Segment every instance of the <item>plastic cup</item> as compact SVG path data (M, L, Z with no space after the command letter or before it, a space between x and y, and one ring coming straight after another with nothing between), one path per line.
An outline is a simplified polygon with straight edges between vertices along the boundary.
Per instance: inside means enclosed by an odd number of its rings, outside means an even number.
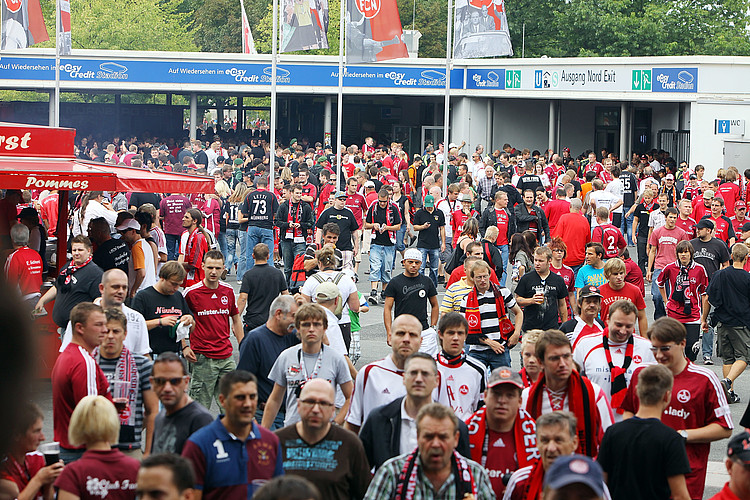
M43 454L45 461L45 465L48 466L57 463L60 459L60 451L59 442L51 442L47 443L44 443L39 446L38 451Z
M119 413L123 412L127 407L129 400L129 393L130 383L127 381L115 380L111 382L113 402L116 408Z

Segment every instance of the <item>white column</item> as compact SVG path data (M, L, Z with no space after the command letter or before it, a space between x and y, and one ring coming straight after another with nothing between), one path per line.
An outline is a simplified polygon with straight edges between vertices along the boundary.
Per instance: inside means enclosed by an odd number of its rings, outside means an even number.
M191 140L196 139L197 119L197 93L191 91L190 98L190 106L189 129L189 136Z
M50 97L49 98L49 126L54 127L56 122L55 119L55 112L56 108L55 101L55 92L54 90L49 93Z
M620 140L619 157L621 161L628 160L628 132L630 128L630 122L628 114L628 106L626 102L622 102L620 110Z
M548 129L548 149L555 149L556 124L555 113L555 101L551 100L549 103Z
M493 130L493 105L494 101L493 98L488 98L486 105L487 116L486 127L486 136L484 145L485 147L485 156L491 154L492 150Z
M324 139L326 134L332 134L332 97L329 95L325 96L324 113ZM337 142L340 142L338 138L337 137Z

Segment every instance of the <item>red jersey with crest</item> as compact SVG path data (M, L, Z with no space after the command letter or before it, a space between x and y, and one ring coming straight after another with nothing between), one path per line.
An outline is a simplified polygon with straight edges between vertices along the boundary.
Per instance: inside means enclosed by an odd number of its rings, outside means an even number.
M700 428L715 422L725 429L734 429L729 407L718 378L711 370L689 362L683 371L675 376L670 404L662 414L661 421L675 430ZM703 494L710 448L710 443L687 443L686 448L691 470L685 477L691 498L703 498ZM637 412L639 405L636 389L640 368L634 372L625 398L621 406L623 410L633 413Z
M468 214L461 210L457 210L452 213L450 224L452 228L454 237L453 241L454 247L459 236L463 230L463 226L470 217L478 218L478 212L472 209Z
M24 245L11 253L6 260L5 269L5 273L8 280L12 284L17 284L22 297L26 298L32 295L39 295L43 280L43 264L40 255L35 251Z
M676 221L676 226L684 230L688 235L691 239L696 237L696 229L695 231L696 221L691 216L686 219L682 219L679 215Z
M616 257L621 249L626 247L627 243L624 238L620 230L610 223L606 223L595 227L592 233L591 241L596 242L600 242L604 248L604 258L609 258Z
M227 284L219 281L217 289L208 288L202 281L185 290L185 299L195 319L195 327L190 336L191 349L196 353L200 353L211 359L226 359L232 355L233 350L230 338L230 318L239 314L236 304L234 290Z

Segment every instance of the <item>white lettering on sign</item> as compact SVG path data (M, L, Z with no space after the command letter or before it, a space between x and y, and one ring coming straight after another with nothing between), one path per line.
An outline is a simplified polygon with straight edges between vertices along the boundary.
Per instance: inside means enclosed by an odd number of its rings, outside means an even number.
M79 180L71 181L73 180L50 179L39 179L34 176L28 176L26 181L25 188L34 187L38 189L73 190L86 190L89 185L89 180Z
M16 136L8 136L0 135L0 149L3 149L7 151L11 151L17 149L19 146L23 149L27 149L31 146L28 144L31 138L30 132L26 132L22 137Z

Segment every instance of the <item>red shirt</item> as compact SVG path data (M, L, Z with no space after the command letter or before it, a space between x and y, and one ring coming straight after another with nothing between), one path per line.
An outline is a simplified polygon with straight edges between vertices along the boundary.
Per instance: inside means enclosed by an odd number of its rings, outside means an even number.
M725 483L724 487L720 491L720 492L710 498L710 500L742 500L738 496L734 494L729 487L729 483Z
M310 196L313 198L313 202L309 204L313 209L315 205L315 201L317 198L317 190L316 186L308 181L307 183L302 185L302 196Z
M58 203L59 197L57 193L54 193L47 196L41 203L42 219L47 221L49 225L47 230L48 236L55 236L57 230L58 210Z
M645 296L644 280L642 272L636 263L630 258L624 260L626 267L626 272L625 281L634 285L641 291L641 294Z
M625 248L627 244L620 230L610 223L605 223L594 228L591 238L592 241L599 242L604 246L604 258L611 258L616 257L621 249Z
M696 237L696 233L695 228L696 222L693 218L689 217L686 219L682 219L682 217L678 215L676 222L676 226L682 229L687 233L689 238L692 239Z
M467 220L472 217L477 217L478 213L474 210L472 210L468 213L466 213L462 210L458 210L452 213L450 222L453 232L453 234L457 236L461 234L464 225ZM454 248L458 238L458 237L453 238L453 242Z
M611 172L610 172L605 169L600 173L598 177L600 178L605 185L613 181L614 178Z
M455 283L467 275L466 274L463 264L452 271L446 284L446 289L451 285ZM496 275L495 271L492 269L490 269L490 280L499 286L499 282Z
M617 300L626 300L633 303L639 311L645 310L646 306L642 292L633 284L625 282L623 288L616 290L612 289L609 283L600 286L599 291L602 295L600 316L605 325L608 326L608 311L610 306Z
M504 475L512 473L519 467L516 458L515 434L513 429L506 432L495 432L488 428L488 447L485 467L490 478L492 488L497 498L501 498L506 488L502 480Z
M670 404L662 414L661 421L675 430L692 429L703 427L717 422L722 428L733 429L730 410L717 376L710 370L688 362L686 368L680 373L674 376L674 380ZM685 476L688 490L691 498L703 498L703 494L710 448L710 443L688 443L686 446L691 472ZM632 376L625 399L621 407L625 411L636 413L639 406L636 390L639 372L643 368L639 367Z
M570 202L563 199L552 199L545 205L544 210L546 216L548 220L548 224L551 231L553 231L562 216L570 212Z
M58 357L54 365L51 376L52 389L54 440L59 442L61 447L68 449L77 449L68 441L68 428L71 416L78 402L87 395L102 395L110 399L109 384L104 374L94 359L82 346L71 343L66 348Z
M185 290L185 299L195 319L195 327L190 336L191 348L194 352L202 354L211 359L226 359L232 355L233 350L230 338L230 318L239 314L236 304L234 292L232 287L220 281L216 289L209 288L202 281Z
M498 228L499 232L496 242L497 245L508 245L508 227L509 219L507 211L504 209L495 209L496 219L496 227Z
M185 263L189 264L194 267L188 272L184 282L186 288L200 282L204 279L204 272L202 267L203 257L208 250L208 243L202 231L196 228L188 237L185 252Z
M45 460L42 454L38 452L32 452L25 455L23 464L19 464L11 455L7 455L7 460L0 465L0 479L11 481L17 485L19 492L24 489L41 468L45 467ZM35 497L39 499L43 498L40 493Z
M596 172L597 176L599 176L604 170L604 168L602 164L598 162L593 162L595 163L588 163L584 168L584 174L591 171Z
M321 188L317 206L316 215L316 220L320 215L326 207L327 202L329 201L331 196L335 194L335 185L328 183Z
M714 231L713 236L723 241L729 245L729 230L732 226L731 221L729 221L723 216L719 216L719 218L714 218L709 214L709 219L714 223L715 227Z
M14 251L8 256L5 266L5 273L10 283L17 284L23 298L32 294L39 294L43 280L42 274L43 270L43 263L38 253L27 246L24 246Z
M575 275L571 268L564 264L563 263L562 268L555 268L550 262L550 270L554 273L562 277L564 281L569 295L571 292L575 292ZM570 297L566 295L566 301L568 312L568 318L571 319L573 318L573 314L570 302Z
M708 284L708 277L704 267L701 265L693 262L687 272L689 283L688 287L684 289L685 298L690 300L691 304L691 310L689 315L685 314L684 309L684 305L672 299L672 292L675 288L676 279L680 273L680 268L676 263L672 263L666 266L658 276L657 283L658 287L664 287L665 283L669 283L669 291L666 307L667 315L678 320L682 323L695 323L700 320L701 310L701 297L706 291Z
M590 225L586 218L578 213L569 213L561 216L559 221L551 235L553 237L560 236L566 244L567 248L567 253L564 260L564 264L572 267L580 265L585 261L585 246L591 239Z
M736 215L732 217L731 216L730 220L736 236L741 234L741 228L745 223L750 222L750 220L746 217L741 221L736 220Z
M717 194L723 198L725 202L726 215L729 217L735 216L735 202L741 199L739 186L732 182L726 182L721 184L717 190Z
M693 210L692 217L697 221L707 214L711 214L710 205L706 206L704 198L702 197L695 197L692 204L693 206Z
M364 197L362 194L356 193L352 195L347 193L346 204L345 206L350 209L353 213L360 229L362 228L363 220L363 214L367 209L367 205Z
M138 460L125 455L120 450L90 450L85 452L80 459L67 465L53 485L57 488L69 492L82 500L129 500L134 498L137 484L137 475L140 464Z

